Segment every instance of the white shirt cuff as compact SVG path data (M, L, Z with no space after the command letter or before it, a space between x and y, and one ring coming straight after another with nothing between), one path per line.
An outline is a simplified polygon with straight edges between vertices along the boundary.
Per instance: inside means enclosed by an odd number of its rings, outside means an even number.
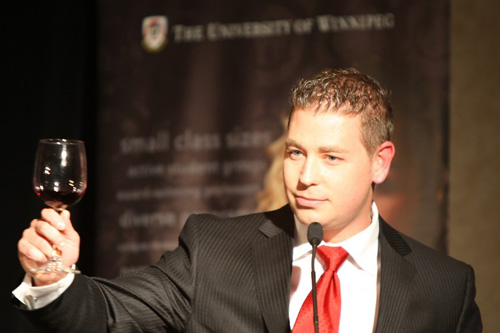
M37 310L49 304L56 299L70 286L74 279L74 274L67 274L67 276L53 284L37 287L32 285L31 275L25 274L23 281L12 293L19 301L25 305L28 310Z

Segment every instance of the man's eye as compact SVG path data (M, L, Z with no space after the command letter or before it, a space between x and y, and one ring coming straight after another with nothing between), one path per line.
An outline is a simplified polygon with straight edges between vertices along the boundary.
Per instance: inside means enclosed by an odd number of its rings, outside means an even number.
M328 155L327 158L327 160L332 162L337 160L338 158L335 156Z
M302 156L302 154L300 150L289 149L288 151L287 149L287 153L289 157L290 155L290 158L297 158Z

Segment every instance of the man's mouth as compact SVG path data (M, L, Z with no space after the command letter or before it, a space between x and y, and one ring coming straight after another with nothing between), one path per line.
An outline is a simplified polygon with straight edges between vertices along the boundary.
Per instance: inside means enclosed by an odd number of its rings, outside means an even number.
M314 208L318 206L324 202L326 200L309 197L299 196L297 196L295 197L297 205L303 208Z

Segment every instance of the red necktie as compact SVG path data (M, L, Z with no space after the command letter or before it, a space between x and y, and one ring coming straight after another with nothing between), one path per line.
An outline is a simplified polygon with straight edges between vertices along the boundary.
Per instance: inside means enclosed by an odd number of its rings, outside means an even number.
M325 265L325 271L320 278L317 285L318 320L319 322L319 332L326 333L338 332L339 326L341 305L340 284L336 271L349 255L342 247L334 247L322 246L317 248L317 253ZM313 312L312 291L307 297L302 306L293 328L293 333L309 333L314 332Z

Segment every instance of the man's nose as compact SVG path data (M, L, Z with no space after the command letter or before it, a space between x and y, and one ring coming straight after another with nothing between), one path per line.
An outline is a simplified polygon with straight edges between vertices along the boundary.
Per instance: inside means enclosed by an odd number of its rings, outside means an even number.
M317 184L318 182L319 176L318 163L315 158L307 158L302 168L300 178L300 182L303 184L308 186Z

